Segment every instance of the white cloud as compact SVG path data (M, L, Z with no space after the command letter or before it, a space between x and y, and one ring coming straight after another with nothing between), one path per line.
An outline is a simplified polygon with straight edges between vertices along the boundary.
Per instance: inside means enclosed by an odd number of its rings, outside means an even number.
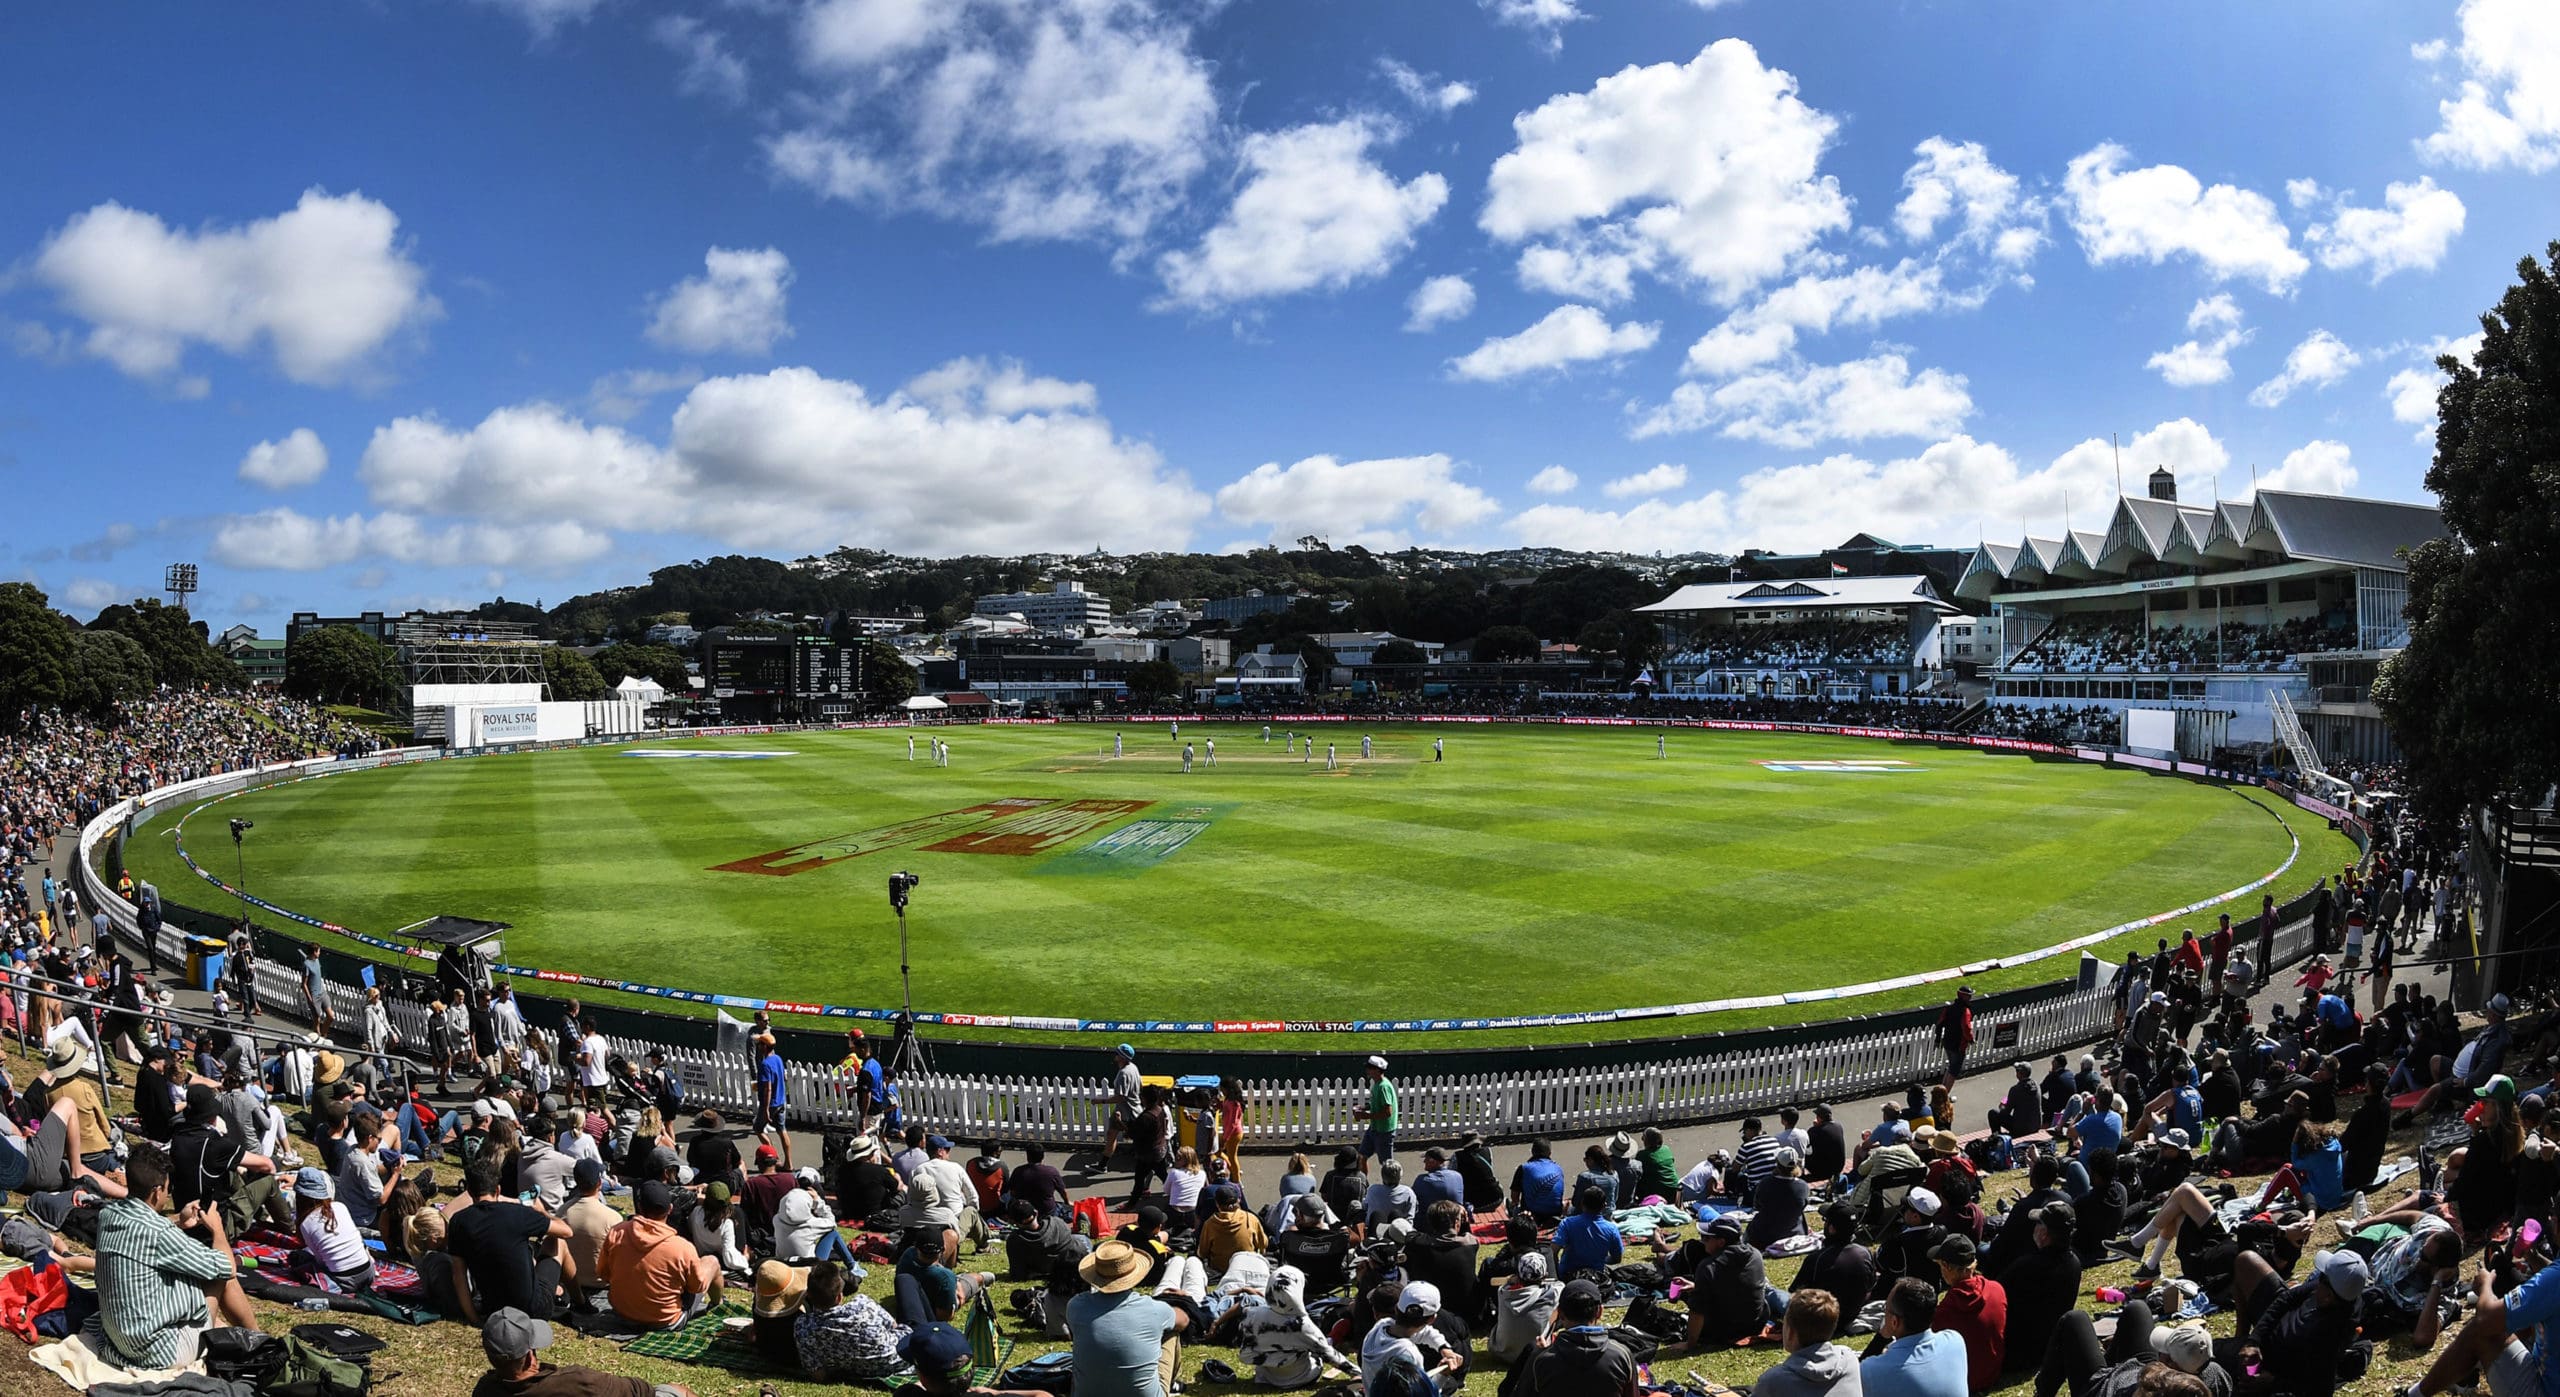
M1550 465L1543 468L1528 481L1526 488L1532 493L1546 495L1560 495L1570 493L1579 486L1579 477L1575 472L1561 465Z
M327 468L328 456L325 446L309 428L298 428L280 440L257 442L244 456L237 469L238 478L272 489L286 489L308 484L320 478Z
M2249 400L2256 405L2269 408L2280 405L2294 392L2305 387L2320 390L2336 384L2363 361L2358 353L2325 329L2316 329L2289 352L2279 373L2252 391Z
M2439 102L2440 128L2417 143L2425 158L2477 169L2493 169L2510 164L2536 173L2560 165L2560 9L2543 0L2464 0L2460 12L2459 56L2465 76L2456 99ZM2442 40L2412 50L2424 62L2445 54Z
M94 613L134 595L108 580L89 578L76 578L62 588L59 603L69 611Z
M2413 183L2392 183L2386 188L2384 208L2359 208L2340 203L2328 223L2312 225L2304 237L2323 267L2335 271L2369 266L2374 283L2402 270L2432 270L2440 263L2451 241L2462 231L2466 220L2466 206L2453 192L2437 187L2431 178L2423 177Z
M2296 209L2305 209L2328 198L2328 191L2314 179L2305 177L2288 180L2285 185L2286 196L2289 204Z
M1587 91L1559 95L1513 120L1517 145L1494 163L1479 224L1499 242L1538 244L1573 268L1599 261L1619 283L1638 270L1700 285L1725 302L1780 274L1825 234L1849 226L1849 201L1818 167L1838 123L1799 100L1793 75L1764 65L1749 43L1726 38L1686 62L1631 66L1599 80Z
M376 431L358 471L375 504L390 510L462 518L542 518L600 530L682 531L745 550L820 549L851 541L909 554L1015 553L1091 543L1128 551L1183 546L1209 504L1147 444L1121 438L1097 411L1090 387L971 360L922 374L904 390L874 398L859 385L796 367L711 379L694 386L675 411L665 446L539 403L501 409L459 430L430 417L402 418Z
M217 522L210 550L215 560L235 568L309 572L371 558L423 567L500 566L542 571L568 567L603 555L612 548L609 536L572 520L522 526L476 522L434 527L407 513L351 514L317 517L281 507L254 514L229 516Z
M2242 312L2228 292L2197 300L2186 318L2187 329L2210 338L2192 338L2149 357L2145 366L2159 372L2164 381L2174 387L2205 386L2225 381L2231 376L2230 353L2253 337L2253 332L2242 328Z
M2347 494L2357 482L2358 473L2350 461L2350 449L2346 444L2332 440L2315 440L2287 454L2277 469L2257 477L2253 488L2320 494Z
M2040 469L2027 470L2003 447L1959 434L1940 440L1911 456L1879 463L1845 452L1809 463L1755 470L1731 485L1685 500L1650 499L1618 511L1552 504L1536 506L1511 518L1505 529L1524 544L1652 552L1731 551L1753 546L1792 551L1828 547L1854 527L1887 536L1952 542L1982 536L2011 540L2030 526L2042 531L2058 526L2068 501L2076 519L2094 512L2113 496L2113 449L2103 438L2077 444ZM2168 465L2183 474L2209 475L2227 463L2227 452L2193 421L2178 419L2136 436L2126 447L2126 460ZM1857 501L1854 521L1842 516L1842 500Z
M1807 274L1733 315L1692 345L1685 360L1687 372L1722 377L1783 358L1795 348L1800 331L1821 334L1842 327L1872 327L1886 320L1946 308L1979 306L1985 292L1951 292L1938 265L1905 259L1890 269L1866 265L1838 275Z
M549 39L564 25L582 22L603 5L604 0L478 0L483 5L510 13L526 25L538 42Z
M1610 480L1602 486L1602 493L1611 498L1661 495L1685 486L1688 478L1687 468L1679 463L1663 463L1644 471Z
M787 316L787 290L794 276L788 258L776 248L736 249L713 247L705 253L705 275L684 279L656 300L647 338L663 346L691 352L765 354L792 332Z
M2019 179L1992 162L1979 142L1956 143L1933 135L1915 147L1916 158L1903 177L1904 197L1894 211L1895 224L1911 242L1928 242L1935 238L1940 223L1952 219L1952 235L1991 246L2005 260L2016 260L2042 241L2041 229L2021 222L2030 217L2041 223L2041 210L2021 196ZM2001 246L1996 242L2003 231L2022 231L2032 236Z
M1080 0L1032 5L1013 0L829 0L803 12L796 34L799 61L827 90L803 106L805 123L767 138L765 152L776 174L825 198L885 209L917 209L982 225L997 241L1057 239L1103 242L1131 250L1172 209L1204 168L1217 136L1219 109L1209 63L1191 51L1193 10L1177 13L1146 0Z
M687 15L665 15L650 27L652 38L684 60L677 82L680 93L708 96L735 106L745 101L750 86L747 63L728 48L722 33Z
M652 400L667 393L683 391L700 382L703 376L698 370L689 368L673 371L634 369L601 376L592 383L586 401L588 411L595 416L612 422L624 422L637 415Z
M1474 99L1477 94L1473 86L1462 81L1441 82L1436 75L1426 75L1391 57L1382 57L1379 61L1379 69L1406 100L1424 111L1446 114Z
M1453 377L1466 380L1495 381L1590 361L1619 358L1651 348L1659 336L1659 324L1629 322L1612 326L1600 312L1583 305L1561 306L1514 336L1490 338L1468 353L1450 362Z
M2438 393L2449 378L2434 366L2434 358L2449 354L2467 365L2480 347L2483 335L2476 333L2456 339L2439 339L2424 347L2427 364L2397 371L2388 379L2384 393L2396 421L2416 427L2414 439L2423 444L2434 444L2438 422Z
M2213 280L2255 280L2271 293L2284 294L2309 266L2292 241L2272 201L2258 193L2226 184L2206 186L2182 167L2163 164L2132 170L2121 169L2129 152L2107 142L2071 160L2065 176L2065 200L2070 221L2092 265L2134 258L2158 264L2178 255L2193 259Z
M1464 318L1472 312L1476 301L1476 293L1471 283L1461 275L1442 275L1426 279L1412 294L1407 303L1408 315L1404 328L1411 332L1421 332Z
M1328 455L1311 456L1287 466L1267 462L1216 492L1218 513L1235 523L1267 529L1270 540L1281 543L1312 534L1339 544L1358 543L1373 547L1400 547L1411 541L1415 527L1428 537L1445 537L1499 512L1499 504L1479 489L1456 482L1450 457L1437 454L1344 462Z
M1717 426L1723 436L1798 448L1824 441L1941 435L1955 431L1973 410L1964 377L1930 367L1914 376L1903 354L1889 352L1836 365L1800 365L1749 374L1712 388L1694 383L1679 385L1665 403L1639 416L1630 433L1638 439Z
M1247 136L1239 160L1248 177L1223 219L1192 250L1167 253L1158 262L1171 301L1198 309L1313 290L1335 290L1384 273L1411 247L1416 233L1443 207L1448 183L1437 173L1424 173L1401 185L1368 156L1369 146L1394 134L1377 121L1354 118Z
M1500 23L1529 30L1550 53L1561 49L1563 25L1587 18L1574 0L1479 0L1480 4Z
M33 277L53 289L66 310L90 324L81 348L137 378L169 380L176 376L189 345L200 342L239 356L265 345L285 377L304 384L334 384L361 375L388 340L438 314L437 302L424 291L425 274L397 240L398 219L389 208L360 194L328 195L314 188L283 214L237 226L173 230L156 216L110 202L79 213L48 239L33 261Z

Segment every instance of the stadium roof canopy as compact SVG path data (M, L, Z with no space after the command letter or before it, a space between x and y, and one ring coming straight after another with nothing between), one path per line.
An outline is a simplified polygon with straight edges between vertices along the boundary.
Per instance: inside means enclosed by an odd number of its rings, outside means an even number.
M2043 590L2103 588L2138 582L2160 585L2166 579L2284 568L2288 574L2341 567L2404 574L2403 550L2446 534L2440 511L2428 505L2261 489L2251 501L2220 501L2209 507L2143 497L2120 498L2104 532L2067 531L2060 542L2030 536L2013 545L1984 544L1956 585L1956 596L1976 601Z
M1924 608L1943 615L1958 614L1959 609L1940 598L1928 578L1921 576L1841 577L1826 579L1782 579L1690 585L1657 602L1635 609L1639 612L1701 614L1750 610Z

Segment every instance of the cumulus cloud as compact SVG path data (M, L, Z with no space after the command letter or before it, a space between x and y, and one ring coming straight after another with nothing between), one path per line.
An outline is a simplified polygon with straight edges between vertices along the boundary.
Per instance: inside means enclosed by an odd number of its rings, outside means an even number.
M254 514L230 516L217 522L210 550L216 561L235 568L308 572L374 559L425 567L494 566L553 571L597 558L611 549L611 538L598 530L567 520L523 526L477 522L435 526L409 514L391 513L314 516L281 507Z
M1435 75L1427 75L1391 57L1382 57L1379 61L1380 71L1409 103L1427 112L1446 113L1474 99L1477 94L1473 86L1460 80L1443 82Z
M1471 283L1461 275L1442 275L1429 278L1416 289L1407 302L1408 316L1403 329L1412 332L1422 332L1464 318L1472 312L1476 301L1476 293Z
M707 96L732 105L742 104L748 95L749 73L745 61L728 48L723 34L688 15L665 15L650 27L651 38L684 60L678 79L679 91L689 95Z
M59 603L72 613L85 612L93 614L135 594L110 581L93 578L74 578L61 589Z
M1716 426L1723 436L1798 448L1824 441L1944 435L1960 427L1973 408L1964 376L1929 367L1913 375L1905 355L1888 352L1835 365L1800 365L1748 374L1714 387L1691 382L1677 387L1664 404L1639 414L1631 430L1637 439Z
M2424 347L2425 366L2402 369L2389 376L2384 393L2396 421L2415 427L2414 440L2430 445L2434 442L2438 420L2438 394L2449 378L2433 365L2436 358L2448 354L2467 364L2479 349L2483 335L2476 333L2456 339L2439 339Z
M32 277L53 290L66 311L89 324L80 348L139 379L173 380L193 343L245 357L264 346L287 379L326 386L363 374L391 338L436 316L439 306L425 291L425 274L397 238L398 219L389 208L360 194L330 195L314 188L281 215L234 226L174 229L149 213L106 202L77 215L45 241L32 263Z
M1547 51L1553 52L1562 48L1562 26L1587 18L1574 0L1479 0L1480 4L1497 22L1530 31Z
M794 276L788 258L776 248L740 249L713 247L705 253L705 275L683 279L654 302L654 313L646 334L650 340L668 348L701 353L765 354L792 332L787 315L787 290Z
M1840 500L1859 501L1857 525L1890 537L1971 538L1977 525L1995 539L2058 527L2067 500L2100 501L2113 494L2113 449L2103 438L2080 442L2041 468L2029 469L1996 444L1959 434L1935 442L1914 455L1880 462L1845 452L1807 463L1751 471L1733 484L1684 500L1650 499L1617 511L1551 504L1532 507L1510 518L1505 529L1524 544L1653 552L1732 551L1749 546L1801 551L1835 544L1842 532ZM2227 454L2203 427L2179 418L2137 435L2127 446L2127 458L2208 475L2227 462Z
M2024 261L2043 240L2041 206L2023 196L2018 178L1993 163L1979 142L1956 143L1933 135L1915 147L1915 162L1905 170L1904 195L1894 212L1895 226L1912 242L1934 241L1943 222L1950 226L1950 236L1968 239L1990 249L1998 261Z
M2328 192L2316 180L2308 178L2296 178L2286 181L2285 188L2288 204L2297 209L2308 208L2328 197Z
M2197 301L2187 316L2186 329L2199 335L2149 357L2145 366L2157 371L2167 384L2178 387L2204 386L2226 381L2232 373L2228 355L2251 338L2253 332L2243 328L2241 311L2231 295L2223 293Z
M2363 361L2361 355L2325 329L2316 329L2289 352L2279 373L2250 392L2250 402L2261 407L2277 407L2296 391L2305 388L2320 390L2336 384Z
M326 447L309 428L298 428L280 440L257 442L244 456L236 471L240 479L272 489L286 489L308 484L320 478L329 463Z
M2071 160L2065 173L2064 200L2070 222L2091 264L2137 259L2159 264L2173 257L2187 257L2215 281L2250 280L2277 294L2288 291L2309 266L2269 198L2229 184L2206 186L2183 167L2164 164L2129 170L2123 168L2130 154L2121 146L2106 142Z
M1528 482L1526 488L1532 493L1544 495L1560 495L1572 492L1579 484L1579 477L1575 472L1561 465L1550 465L1537 472Z
M600 376L591 385L586 400L587 410L594 416L613 422L629 421L660 395L686 390L704 378L697 369L669 370L633 369Z
M2306 493L2339 495L2348 493L2357 482L2358 474L2350 459L2350 449L2346 444L2332 440L2315 440L2287 454L2276 469L2257 477L2252 490L2265 489Z
M1053 547L1068 539L1130 551L1183 546L1209 504L1147 444L1121 438L1099 412L1090 386L1030 374L1017 365L965 360L936 369L885 396L802 367L710 379L694 386L675 410L665 445L539 402L503 409L464 429L427 417L400 418L376 431L358 469L375 505L401 513L459 518L542 518L599 530L683 531L746 550L820 549L851 541L911 554L1018 553Z
M1849 226L1849 204L1834 180L1819 173L1820 161L1836 130L1836 120L1800 101L1792 74L1764 66L1749 43L1726 38L1686 62L1626 67L1581 92L1561 94L1513 120L1516 143L1492 168L1480 225L1499 242L1532 245L1522 264L1523 281L1544 286L1621 284L1640 271L1700 286L1727 303L1779 274L1825 234Z
M804 106L805 122L767 137L764 153L777 175L822 197L870 208L917 209L982 225L997 241L1064 239L1134 246L1173 208L1206 165L1217 136L1218 107L1209 63L1191 51L1195 11L1176 12L1143 0L1082 0L1038 6L1010 0L823 0L801 11L795 35L798 62L825 91Z
M2383 207L2352 207L2341 201L2327 223L2312 225L2304 237L2323 267L2333 270L2368 268L2375 283L2398 271L2435 269L2466 222L2466 209L2459 197L2423 176L2415 182L2388 184Z
M2460 41L2455 49L2464 75L2455 98L2439 102L2440 128L2417 143L2427 159L2477 169L2494 169L2509 165L2539 173L2560 164L2560 10L2543 0L2464 0L2459 13ZM2412 50L2421 61L2439 61L2449 50L2440 39Z
M1172 303L1203 308L1312 290L1335 290L1386 272L1412 245L1415 235L1446 203L1448 183L1437 173L1424 173L1402 184L1369 157L1369 146L1392 136L1392 129L1377 121L1356 118L1247 136L1239 158L1247 179L1226 214L1191 250L1168 253L1158 263Z
M1796 346L1800 333L1822 334L1838 328L1875 326L1888 319L1945 309L1977 307L1987 293L1979 289L1960 291L1949 289L1941 266L1906 258L1893 267L1862 266L1840 274L1806 274L1731 316L1692 345L1684 362L1688 372L1713 377L1732 374L1786 357Z
M1650 348L1659 336L1659 324L1630 322L1613 325L1598 311L1583 305L1562 305L1516 335L1488 339L1467 354L1451 361L1451 375L1463 380L1494 381L1563 368L1578 363L1621 358Z
M1456 481L1451 458L1437 454L1343 462L1330 455L1311 456L1287 466L1267 462L1216 492L1218 513L1234 523L1265 529L1274 543L1314 534L1338 543L1390 548L1409 544L1418 528L1425 537L1443 537L1497 514L1500 505L1479 489Z
M1644 471L1610 480L1602 486L1602 493L1611 498L1660 495L1686 486L1688 474L1685 464L1663 463Z

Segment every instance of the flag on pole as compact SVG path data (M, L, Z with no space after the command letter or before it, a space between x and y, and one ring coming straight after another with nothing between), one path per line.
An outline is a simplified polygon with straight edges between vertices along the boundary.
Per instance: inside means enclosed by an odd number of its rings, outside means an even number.
M1849 573L1849 569L1846 565L1836 562L1829 563L1830 575L1834 577L1844 576Z

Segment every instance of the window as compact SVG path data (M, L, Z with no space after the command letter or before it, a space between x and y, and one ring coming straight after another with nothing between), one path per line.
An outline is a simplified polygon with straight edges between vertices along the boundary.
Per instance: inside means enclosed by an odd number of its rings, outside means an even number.
M2312 602L2317 599L2317 587L2314 579L2307 578L2286 579L2278 583L2277 599L2282 603L2297 603Z

